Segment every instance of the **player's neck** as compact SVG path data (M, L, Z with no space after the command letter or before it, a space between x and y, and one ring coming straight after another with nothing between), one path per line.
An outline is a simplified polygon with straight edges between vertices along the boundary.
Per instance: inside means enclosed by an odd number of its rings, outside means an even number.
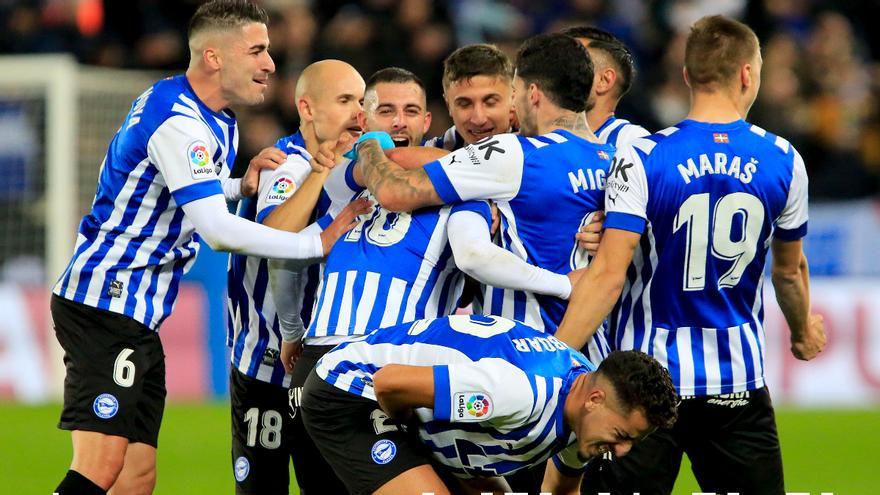
M587 121L590 129L594 132L603 126L609 118L613 117L615 109L615 104L598 98L593 108L587 112Z
M711 123L729 123L746 118L741 103L737 101L733 96L725 92L691 91L691 107L686 119L702 122Z
M221 87L211 76L204 73L196 68L190 67L187 71L185 75L196 96L204 104L213 111L219 113L227 107L229 103L223 96Z
M577 113L561 109L556 111L550 112L543 116L539 115L537 128L538 134L545 134L551 132L556 129L562 129L567 130L591 142L600 142L595 135L588 124L585 112Z
M309 125L305 122L300 125L299 130L304 141L307 152L312 156L317 154L320 144L313 125Z
M580 419L581 414L581 410L586 399L586 391L592 372L579 374L574 380L565 399L563 407L563 420L570 430L574 431Z

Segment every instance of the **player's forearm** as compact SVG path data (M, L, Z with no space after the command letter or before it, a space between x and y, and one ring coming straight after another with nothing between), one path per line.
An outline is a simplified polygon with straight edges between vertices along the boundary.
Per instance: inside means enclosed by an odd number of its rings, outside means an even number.
M358 178L362 179L364 185L384 208L391 211L410 211L423 207L443 204L427 174L423 169L406 170L388 158L376 140L368 139L358 145Z
M582 349L602 323L604 319L611 311L620 294L624 284L625 276L617 273L604 273L602 267L593 265L573 288L569 301L568 307L561 323L554 336L575 349Z
M406 421L416 407L434 407L434 391L433 368L423 366L412 366L391 364L385 366L373 375L373 383L376 399L380 406L390 417L399 421Z
M405 147L393 148L385 150L386 156L393 162L397 164L402 168L407 170L419 168L448 154L449 151L441 148L417 146L419 147Z
M572 477L563 475L556 467L553 459L549 459L546 464L544 477L542 481L541 488L541 493L551 493L555 495L579 495L582 475Z
M261 222L269 227L290 232L298 232L308 225L313 211L329 174L325 172L311 172L303 182L300 188L289 198L279 205Z
M803 261L798 266L797 270L785 271L774 269L772 273L772 280L777 300L794 339L807 330L809 307L808 271L805 266L807 259L802 257Z
M267 258L290 259L317 259L322 257L325 252L319 235L304 235L276 230L244 219L231 214L226 209L226 204L223 197L215 195L187 203L182 208L197 232L211 248L215 250Z
M270 290L275 306L283 342L294 342L300 340L305 332L304 324L301 317L301 313L303 297L302 278L301 267L291 266L283 260L268 260L268 267Z

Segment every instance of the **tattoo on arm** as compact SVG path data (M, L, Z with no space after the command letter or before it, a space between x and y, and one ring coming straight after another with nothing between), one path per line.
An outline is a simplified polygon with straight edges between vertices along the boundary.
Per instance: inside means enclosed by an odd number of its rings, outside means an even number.
M386 197L391 193L399 202L399 206L395 201L395 205L401 208L388 208L406 211L426 206L443 204L426 172L421 168L406 170L387 158L384 152L375 140L366 140L358 146L358 157L364 184L377 198Z

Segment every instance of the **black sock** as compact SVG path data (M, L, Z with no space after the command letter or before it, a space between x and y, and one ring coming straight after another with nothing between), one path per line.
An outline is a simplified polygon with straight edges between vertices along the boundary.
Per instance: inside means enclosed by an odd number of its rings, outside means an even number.
M107 492L90 480L81 474L73 470L68 470L65 477L54 491L59 495L106 495Z

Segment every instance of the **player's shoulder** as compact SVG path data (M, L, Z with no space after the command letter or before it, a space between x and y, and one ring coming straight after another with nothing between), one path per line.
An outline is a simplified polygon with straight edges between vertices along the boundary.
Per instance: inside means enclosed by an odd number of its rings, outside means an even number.
M750 134L757 137L751 137L759 144L761 152L771 155L775 155L779 157L786 157L791 158L795 155L798 155L797 151L791 143L783 137L772 133L756 125L747 123Z
M283 151L289 155L297 155L303 158L307 161L311 159L311 157L306 148L305 143L300 133L298 132L278 139L273 146Z
M189 121L194 125L208 127L205 115L213 115L226 123L235 124L235 117L229 111L213 112L202 104L193 92L183 75L178 75L158 81L134 101L130 117L130 124L133 119L137 119L137 123L142 124L141 129L151 133L170 119L177 117Z

